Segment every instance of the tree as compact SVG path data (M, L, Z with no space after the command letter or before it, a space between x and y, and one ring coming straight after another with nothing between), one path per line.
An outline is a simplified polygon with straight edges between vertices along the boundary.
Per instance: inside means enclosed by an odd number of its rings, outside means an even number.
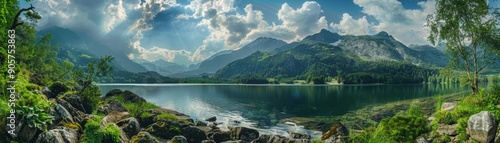
M447 50L447 54L451 56L449 67L465 70L466 74L466 78L465 82L470 85L474 93L478 93L478 88L479 74L489 66L495 63L498 58L498 53L500 49L500 37L499 30L500 26L498 21L500 17L499 15L498 8L493 8L489 7L486 0L438 0L436 3L436 12L427 16L427 25L431 31L428 40L433 44L444 42L446 43Z
M74 71L73 75L77 80L82 87L82 91L85 91L85 89L91 86L92 82L96 80L97 78L102 77L108 76L113 71L114 67L108 64L113 60L114 60L114 57L110 56L106 56L99 59L101 60L98 61L94 61L90 62L87 66L87 71L83 71L79 69Z

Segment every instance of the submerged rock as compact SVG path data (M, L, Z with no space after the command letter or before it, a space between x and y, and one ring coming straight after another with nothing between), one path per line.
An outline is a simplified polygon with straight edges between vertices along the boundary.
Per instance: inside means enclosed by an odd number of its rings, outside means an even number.
M467 126L467 130L471 137L473 139L480 142L488 142L488 143L494 140L496 134L497 126L494 115L491 113L487 111L481 111L480 113L472 115L469 119L468 122Z
M214 122L218 119L214 116L206 119L205 120L205 121L212 122Z

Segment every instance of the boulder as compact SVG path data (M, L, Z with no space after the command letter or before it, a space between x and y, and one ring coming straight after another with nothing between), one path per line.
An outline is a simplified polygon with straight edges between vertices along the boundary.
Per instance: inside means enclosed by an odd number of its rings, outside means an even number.
M457 134L457 129L456 129L458 125L459 124L455 124L453 125L438 125L438 130L437 128L436 132L441 135L445 135L456 136Z
M57 99L56 102L57 103L59 104L70 113L72 117L75 122L82 123L84 120L86 114L83 112L73 107L70 103L63 99Z
M231 140L231 137L230 132L216 132L212 134L211 133L210 139L211 139L216 142L222 142Z
M131 117L120 121L116 123L122 130L127 136L131 138L132 137L138 133L139 133L141 128L140 127L139 123L136 118Z
M139 122L142 127L146 127L151 124L155 122L154 119L157 115L164 113L168 113L172 115L174 115L179 119L178 121L184 126L194 125L194 122L189 116L179 112L172 110L165 109L159 108L156 108L152 109L148 109L139 114L140 118L139 117ZM140 116L143 114L148 114L152 116Z
M283 136L277 135L272 135L266 143L288 143L289 141L289 139Z
M230 130L231 134L231 137L235 139L245 141L250 142L258 138L259 136L259 132L257 130L244 127L235 127Z
M233 140L235 141L230 141L220 142L223 143L250 143L248 141L238 140Z
M294 139L311 139L311 136L305 133L300 133L288 131L288 133L290 136L291 137Z
M61 126L59 126L51 130L44 132L37 137L39 138L35 141L38 143L78 143L79 141L79 136L80 136L77 130L76 130Z
M207 125L207 123L197 120L195 120L194 123L195 126L201 126L206 127Z
M215 141L211 140L204 140L200 143L217 143Z
M123 102L130 102L135 103L142 102L146 102L146 100L140 96L128 90L125 90L125 91L121 93L121 95L123 98Z
M430 143L423 137L417 137L416 142L419 143Z
M41 132L40 130L34 127L29 127L26 121L22 119L16 127L17 140L23 142L32 142L36 140L37 134L38 136ZM19 129L21 130L18 130Z
M47 87L45 87L42 89L42 93L48 98L54 98L55 96L51 90Z
M146 131L155 136L158 137L165 139L170 139L177 135L180 135L180 130L182 127L179 123L175 122L167 121L159 121L152 124L147 128L146 127Z
M205 120L205 121L212 122L214 122L218 119L214 116L206 119Z
M128 110L119 102L114 100L110 100L108 101L102 105L100 105L98 109L98 113L108 114L112 112L128 112Z
M332 143L337 143L346 142L349 135L349 132L347 128L339 122L335 122L326 133L322 135L321 140L324 140L325 142Z
M157 139L156 139L149 134L148 132L140 132L132 138L130 142L133 143L158 143Z
M167 143L188 143L187 139L183 136L175 136Z
M467 131L472 139L473 139L480 142L487 143L493 141L496 134L497 124L494 115L487 111L481 111L480 113L472 115L469 119L468 122L467 127Z
M187 138L187 142L192 143L200 143L202 141L207 139L207 137L204 131L198 128L189 126L184 128L181 131L181 135L182 135Z
M455 107L457 104L458 103L450 102L444 102L441 107L441 110L449 111L453 111Z
M123 93L123 91L119 89L115 89L108 91L105 95L104 97L107 98L119 95L122 93Z
M90 114L91 114L92 111L87 112L84 107L83 104L82 100L81 100L80 96L77 95L67 94L63 96L62 95L62 99L66 100L69 103L75 108L85 113Z
M101 119L103 120L102 124L105 125L109 123L114 123L118 122L122 120L124 120L130 117L130 114L127 112L112 112L110 113Z

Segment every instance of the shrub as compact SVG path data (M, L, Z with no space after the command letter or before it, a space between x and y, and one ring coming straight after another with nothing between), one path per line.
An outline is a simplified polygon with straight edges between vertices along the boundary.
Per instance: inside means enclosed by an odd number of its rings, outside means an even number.
M48 86L50 87L48 87L55 95L53 96L57 96L58 94L67 92L69 89L69 87L64 84L63 83L58 81L59 82L55 82Z
M89 87L84 89L80 94L82 101L84 107L88 114L93 113L97 110L100 99L101 93L98 87L96 86L91 86Z
M85 125L85 128L83 137L81 141L81 142L86 143L95 143L106 142L106 143L110 142L115 143L119 143L120 141L120 136L121 132L119 128L117 128L115 124L108 124L103 128L101 128L102 120L100 117L94 116L93 118L88 121Z
M136 117L141 113L146 110L149 109L159 108L159 106L155 105L156 104L146 102L132 103L123 103L122 101L122 103L127 109L131 115L131 116Z
M43 131L46 131L49 124L52 124L52 122L54 119L54 117L47 113L43 108L43 107L36 106L32 107L24 106L18 106L18 108L17 110L23 119L25 120L29 127L33 127Z
M414 116L397 115L390 118L383 119L378 126L374 134L375 138L379 138L380 139L384 138L391 139L394 141L405 142L410 142L414 141L415 138L422 135L422 134L426 133L427 129L426 126L427 120L422 116L418 117Z
M157 115L154 120L155 121L165 120L170 121L178 121L178 118L175 116L168 113L162 113L158 115Z

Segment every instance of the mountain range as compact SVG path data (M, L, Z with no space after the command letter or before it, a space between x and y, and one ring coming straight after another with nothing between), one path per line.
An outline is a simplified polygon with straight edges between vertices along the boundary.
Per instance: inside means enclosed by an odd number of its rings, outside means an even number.
M340 35L324 29L317 33L306 37L302 40L297 42L287 43L281 40L267 37L260 37L237 50L230 50L222 51L199 63L188 66L178 64L166 61L161 59L153 62L135 59L131 60L123 53L117 50L110 48L83 35L78 35L70 30L59 27L52 27L40 31L39 36L50 32L53 36L52 43L57 44L61 47L58 56L62 59L69 59L73 62L83 66L93 58L109 55L115 56L115 62L112 64L119 69L135 73L151 71L154 71L164 76L179 77L188 77L206 75L214 75L219 78L228 78L246 75L245 72L251 71L260 72L273 72L271 73L261 73L257 74L266 77L271 77L279 75L284 76L303 76L307 73L310 73L315 68L330 67L323 69L333 70L327 75L336 75L337 70L348 71L350 64L358 64L362 62L374 62L387 61L411 64L422 67L431 68L444 67L449 59L442 50L428 45L413 45L407 46L396 40L388 33L383 31L373 35L364 35L360 36L346 35ZM258 71L261 67L267 70Z

